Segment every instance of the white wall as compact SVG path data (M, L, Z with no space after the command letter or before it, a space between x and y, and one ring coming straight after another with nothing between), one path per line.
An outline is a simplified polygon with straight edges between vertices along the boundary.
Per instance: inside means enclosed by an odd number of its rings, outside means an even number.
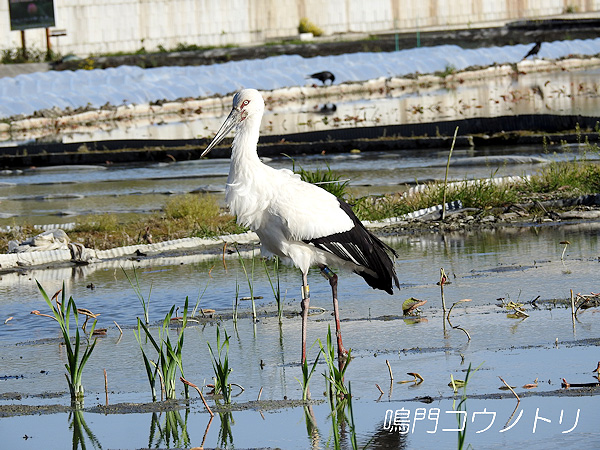
M466 27L482 23L548 16L562 13L566 7L574 7L580 12L600 11L600 0L333 0L55 0L56 29L67 29L67 36L50 38L53 48L61 54L73 53L83 56L113 52L133 52L143 47L152 52L160 45L170 50L180 43L204 46L220 46L228 44L252 44L296 35L300 18L306 17L329 34L351 32L377 32L397 29L406 31L428 27L461 26ZM7 0L0 2L0 50L18 48L21 44L21 32L11 31ZM44 29L26 30L27 46L43 50L46 46Z

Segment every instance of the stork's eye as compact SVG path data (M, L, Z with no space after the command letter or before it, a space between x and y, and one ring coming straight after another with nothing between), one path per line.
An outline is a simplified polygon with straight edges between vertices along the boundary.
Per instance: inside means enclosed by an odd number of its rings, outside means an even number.
M249 100L244 100L242 104L242 108L243 107L247 106L250 102Z

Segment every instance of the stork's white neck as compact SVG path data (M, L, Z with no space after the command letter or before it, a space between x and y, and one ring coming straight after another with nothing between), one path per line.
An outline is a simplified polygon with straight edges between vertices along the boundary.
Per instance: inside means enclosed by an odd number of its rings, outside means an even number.
M250 181L253 177L252 174L256 175L257 166L262 166L262 163L258 157L257 150L257 145L259 137L259 132L261 116L249 116L239 124L232 145L232 152L230 168L228 180L228 184Z
M266 207L259 200L266 200L259 195L267 177L265 172L269 168L261 162L257 153L257 147L260 123L262 114L255 116L249 116L238 125L232 147L232 154L226 190L226 201L232 214L237 215L237 222L254 230L260 228L262 213Z

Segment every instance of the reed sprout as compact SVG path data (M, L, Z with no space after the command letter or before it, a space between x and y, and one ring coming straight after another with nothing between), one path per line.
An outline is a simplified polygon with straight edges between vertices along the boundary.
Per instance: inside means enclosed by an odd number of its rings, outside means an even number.
M454 148L459 127L457 126L455 130L451 147L449 153L447 161L444 180L443 185L443 192L442 197L443 195L442 206L442 215L441 219L445 221L446 213L446 203L447 193L448 177L451 158Z
M84 390L82 382L82 372L96 345L97 338L92 342L86 337L85 349L82 344L81 339L78 320L79 316L78 310L72 296L66 299L65 287L64 282L61 290L50 299L40 283L36 280L37 285L44 299L52 311L54 317L60 326L65 347L67 354L67 362L65 365L67 372L65 375L68 383L72 403L79 406L83 403L84 395ZM70 329L70 319L72 313L76 323L75 342L71 342ZM93 334L97 321L95 318L89 333L90 337ZM60 293L61 301L57 300ZM56 299L56 305L52 302Z
M267 264L266 260L262 260L264 265L266 274L274 296L277 306L279 322L281 322L283 313L283 303L285 299L281 298L280 280L279 271L279 259L276 255L273 260L273 268L274 276L275 280L272 279Z
M231 385L228 381L228 377L232 370L229 366L228 354L229 352L229 343L230 337L225 329L224 332L225 338L221 344L221 337L220 326L217 326L216 351L216 355L209 342L208 345L209 351L212 359L212 363L215 375L215 383L214 390L215 394L221 392L225 403L229 404L231 401Z
M470 363L466 373L464 381L460 380L455 380L451 374L451 385L453 388L455 395L458 391L458 388L462 386L463 390L460 402L456 406L456 398L453 403L453 407L455 411L464 411L466 414L457 414L457 418L459 422L458 441L458 450L462 450L465 443L467 430L466 413L467 408L466 405L467 397L466 392L469 380L472 375L480 369L481 363L476 369L472 369L472 364ZM465 421L461 425L461 419Z
M254 277L255 261L254 252L253 250L252 263L251 273L249 276L246 266L242 257L239 251L236 246L237 255L238 253L238 258L244 272L246 279L248 283L250 293L250 297L252 304L252 312L253 322L254 320L256 323L257 317L255 305L254 288Z
M239 301L239 284L236 276L236 292L234 300L233 311L233 320L234 326L237 326L238 313Z
M334 444L334 448L337 450L341 449L340 429L343 429L344 423L347 423L350 429L350 440L353 450L357 450L358 446L356 438L356 429L352 404L351 383L348 381L347 394L341 398L336 395L335 390L336 389L333 383L327 382L327 388L328 400L330 407L330 414L332 425Z
M462 384L463 388L463 394L460 401L455 409L457 411L466 411L466 401L467 399L466 392L468 381L471 371L471 365L470 363L466 373L464 383ZM458 450L462 450L464 446L466 437L466 431L467 425L465 420L464 425L461 426L461 419L462 415L457 415L459 424L458 438L458 442L457 446ZM455 392L457 391L457 387L455 384L454 387Z
M339 426L340 421L338 417L339 410L338 409L337 404L331 391L331 384L327 382L327 387L328 399L330 407L331 414L330 415L332 423L333 436L334 440L334 449L337 450L341 449L340 437Z
M207 281L207 282L202 293L199 292L198 298L191 315L192 317L196 316L196 313L198 309L200 302L204 295L207 289L210 282L210 277Z
M307 401L309 398L309 383L318 363L321 353L324 351L321 349L317 355L314 362L309 371L308 361L305 359L302 365L302 380L297 380L300 384L302 388L302 400Z
M335 349L333 343L331 332L331 328L329 325L326 343L326 348L322 343L320 339L318 341L326 362L328 370L328 374L323 374L326 379L330 396L341 399L348 397L349 392L344 382L344 376L351 359L351 350L348 350L348 354L345 362L342 368L338 368L335 363Z
M351 442L353 450L357 450L358 446L356 436L356 428L352 404L352 399L351 384L352 383L348 382L348 392L349 394L347 400L347 407L349 420L349 424L351 433Z
M138 323L137 332L134 332L137 340L140 347L152 393L153 401L156 401L156 391L155 387L156 377L158 376L161 382L162 387L161 392L161 398L172 399L176 398L177 368L184 378L183 368L182 351L184 340L184 333L187 323L188 299L186 296L182 321L182 328L174 345L169 337L170 325L176 305L173 305L165 317L159 330L158 342L152 335L147 325L138 317ZM141 338L144 337L146 342L150 342L157 353L157 363L148 357ZM184 384L185 396L187 399L189 395L188 386Z
M318 342L327 364L327 373L322 373L326 380L326 391L330 408L333 431L334 447L336 450L341 448L339 426L347 420L344 414L344 408L347 407L350 419L351 437L353 449L357 448L353 413L351 402L351 395L350 382L347 387L344 382L344 376L351 359L351 350L349 350L346 360L339 369L335 362L335 350L331 333L331 328L329 325L325 347L319 338Z
M149 309L150 297L152 290L152 284L151 284L147 299L145 299L143 294L142 294L140 285L135 266L133 266L133 276L135 281L135 285L133 281L127 273L123 267L122 269L127 279L137 296L142 306L144 313L144 320L146 325L150 324L149 323Z

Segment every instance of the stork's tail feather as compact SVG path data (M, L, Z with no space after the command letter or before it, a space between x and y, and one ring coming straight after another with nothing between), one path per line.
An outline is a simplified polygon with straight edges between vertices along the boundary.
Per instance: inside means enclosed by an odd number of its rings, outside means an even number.
M353 212L349 205L343 201L338 199L342 210L354 221L354 227L348 231L339 233L308 241L320 248L334 254L342 259L354 263L357 267L354 271L366 280L368 286L385 291L392 295L394 285L400 288L394 265L394 258L398 256L394 250L366 229Z
M366 281L368 285L375 289L379 289L384 291L391 295L393 294L393 285L400 289L399 281L395 269L394 262L394 258L398 256L394 250L365 229L373 241L373 253L369 259L372 264L368 268L372 270L376 274L373 274L366 270L355 272L359 275Z

